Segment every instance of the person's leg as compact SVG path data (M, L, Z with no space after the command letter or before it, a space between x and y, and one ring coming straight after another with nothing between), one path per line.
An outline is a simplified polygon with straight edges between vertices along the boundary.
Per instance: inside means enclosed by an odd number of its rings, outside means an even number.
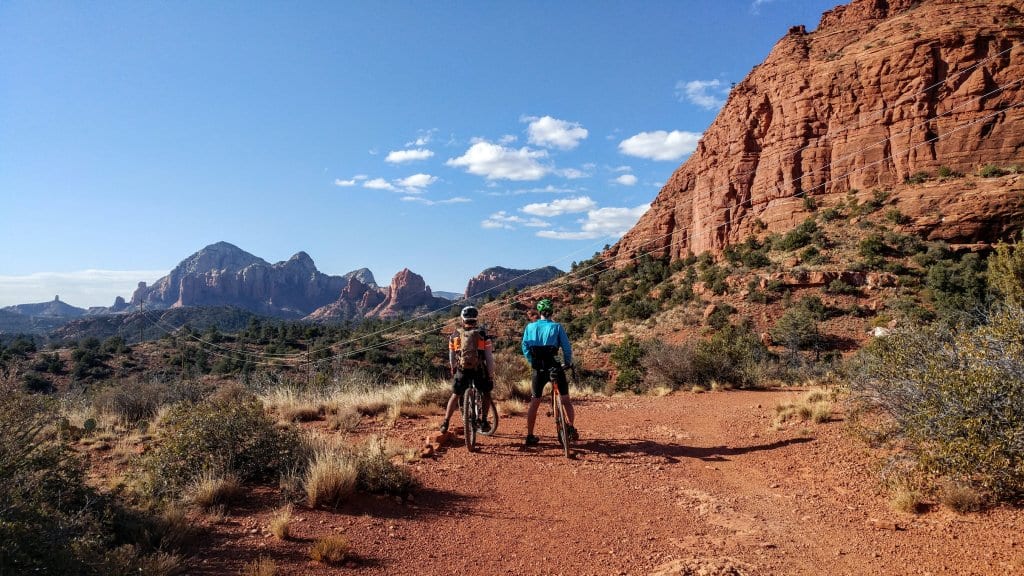
M545 377L546 371L534 369L531 384L531 398L527 413L527 438L528 442L532 438L538 409L540 405L545 383Z
M452 394L448 402L444 419L440 428L442 432L447 432L452 415L458 410L459 400L464 389L461 374L457 373L453 378L452 387Z
M527 413L527 437L533 436L533 432L535 424L538 409L541 402L541 398L531 398Z
M574 421L575 417L574 410L570 397L567 378L564 372L560 372L557 383L566 415L568 426L575 431Z

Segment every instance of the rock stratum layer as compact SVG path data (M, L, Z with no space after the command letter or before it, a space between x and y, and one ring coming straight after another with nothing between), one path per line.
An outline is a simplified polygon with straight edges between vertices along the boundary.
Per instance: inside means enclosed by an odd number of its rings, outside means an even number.
M734 87L720 114L704 134L694 153L671 177L639 222L610 251L621 262L645 252L672 257L719 250L756 232L787 230L808 216L801 209L805 195L828 204L829 196L884 190L925 237L956 242L992 241L1021 228L1022 179L1011 175L968 190L953 180L929 186L927 192L903 183L920 172L935 174L943 167L952 172L977 173L982 165L1010 166L1024 164L1024 15L1019 0L856 0L825 13L814 33L796 25L777 43L765 61Z

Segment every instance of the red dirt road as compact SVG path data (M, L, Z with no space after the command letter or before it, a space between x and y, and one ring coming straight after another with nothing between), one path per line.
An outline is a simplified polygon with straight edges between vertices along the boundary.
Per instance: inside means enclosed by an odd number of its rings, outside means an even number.
M541 413L538 420L539 447L522 448L525 416L504 418L496 436L481 438L477 454L455 445L412 466L421 486L410 503L370 496L336 513L297 508L292 528L297 540L280 543L264 532L277 495L264 491L212 529L212 536L196 560L200 574L237 574L244 562L261 555L276 561L282 575L317 574L688 574L1024 574L1024 511L1003 507L981 514L958 515L938 506L919 516L892 511L871 470L878 457L849 435L840 419L824 424L797 424L782 432L770 429L775 405L799 397L797 392L732 392L652 397L589 398L577 401L577 423L582 436L575 459L564 459L554 438L552 421ZM309 561L306 552L312 539L338 532L349 537L358 561L331 569ZM416 444L434 429L438 419L401 420L392 434Z

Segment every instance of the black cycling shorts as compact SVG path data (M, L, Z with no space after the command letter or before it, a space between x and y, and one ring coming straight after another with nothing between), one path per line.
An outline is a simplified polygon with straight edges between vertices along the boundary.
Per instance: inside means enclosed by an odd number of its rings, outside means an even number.
M483 393L490 393L493 389L493 382L487 377L486 373L471 371L473 372L456 372L453 379L452 392L458 396L462 396L471 383L475 383L476 388Z
M542 398L543 392L545 386L549 380L552 370L549 368L534 368L533 373L531 391L533 398ZM559 393L565 396L569 395L568 385L565 370L557 367L554 371Z

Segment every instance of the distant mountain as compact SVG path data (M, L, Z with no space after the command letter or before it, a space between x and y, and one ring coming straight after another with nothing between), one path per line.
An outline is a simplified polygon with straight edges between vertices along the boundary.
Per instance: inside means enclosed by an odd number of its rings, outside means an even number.
M495 296L512 288L518 290L547 282L564 274L560 269L550 266L534 270L524 270L510 269L498 266L486 269L469 281L464 294L468 298L484 298L488 296Z
M88 312L84 309L69 305L63 302L56 296L54 300L42 303L13 305L1 309L7 311L28 316L38 316L54 318L76 318L84 315Z
M7 309L0 309L0 334L21 334L44 335L68 322L68 318L64 317L44 316L33 316L11 311Z
M150 286L141 281L130 302L130 308L162 309L191 306L236 306L258 314L289 319L299 319L336 300L351 278L357 278L361 283L376 287L372 273L365 268L351 272L344 276L330 276L319 272L310 256L304 252L299 252L286 261L271 264L227 242L219 242L204 248L184 260L167 275Z
M407 269L403 269L395 275L389 287L385 289L364 284L354 277L350 279L338 298L333 302L316 310L305 319L313 321L326 321L352 319L367 317L388 318L415 313L431 312L447 309L451 301L434 295L421 276Z
M459 293L444 291L435 291L431 292L434 296L447 299L452 301L461 299L463 296L463 294Z

